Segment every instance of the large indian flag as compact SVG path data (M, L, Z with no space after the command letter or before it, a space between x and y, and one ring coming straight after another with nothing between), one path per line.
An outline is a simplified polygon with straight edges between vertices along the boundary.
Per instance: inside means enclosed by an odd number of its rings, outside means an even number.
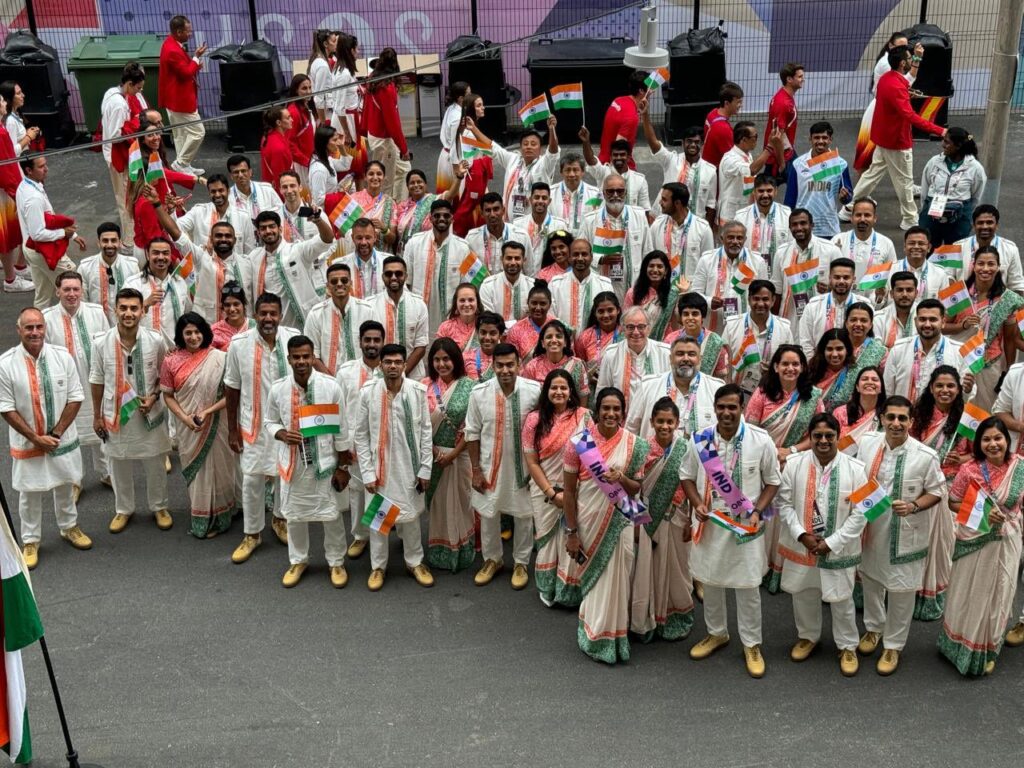
M340 407L336 404L311 404L298 407L298 422L299 430L303 437L314 437L319 435L340 433Z
M986 533L990 531L990 525L988 520L989 514L996 506L976 482L972 482L969 486L956 517L956 522L961 525L979 533Z
M0 673L0 705L4 710L0 715L0 745L16 763L28 763L32 758L31 740L27 708L27 688L20 651L43 637L43 629L32 591L28 573L21 552L16 544L5 515L0 515L0 577L2 577L3 669Z

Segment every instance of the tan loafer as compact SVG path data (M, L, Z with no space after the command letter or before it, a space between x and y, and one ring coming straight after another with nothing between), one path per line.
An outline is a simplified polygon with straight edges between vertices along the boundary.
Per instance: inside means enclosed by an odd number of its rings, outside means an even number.
M368 541L367 539L354 539L347 549L347 557L351 559L359 559L367 548Z
M337 589L342 589L347 585L349 577L344 566L332 566L330 569L330 581L333 587Z
M746 668L749 675L758 680L764 676L766 669L765 663L759 645L748 647L744 646L744 655Z
M984 675L991 675L994 671L996 664L996 660L993 659L987 662L984 669Z
M283 519L272 515L271 522L271 527L277 538L281 544L287 545L288 541L287 522Z
M306 563L292 564L283 576L282 585L286 588L293 588L299 583L308 566Z
M852 649L845 649L839 652L840 669L843 676L852 677L856 675L859 669L859 661L856 652Z
M165 473L170 474L173 468L169 455L165 456Z
M501 569L503 564L499 561L491 560L486 560L484 564L474 577L474 583L478 586L483 586L489 584Z
M514 590L523 590L529 583L529 573L527 567L521 564L515 564L511 580L511 585Z
M858 652L862 655L868 656L874 653L878 646L882 638L881 633L867 631L861 637L857 648Z
M168 530L172 528L173 524L173 519L170 513L167 509L156 510L154 514L154 519L157 527L161 530Z
M802 662L806 660L817 647L818 643L805 639L799 639L796 644L792 647L790 655L791 660L795 662Z
M1005 639L1005 644L1010 647L1018 647L1024 644L1024 620L1015 624L1011 629L1007 631Z
M23 555L26 565L29 570L33 570L37 567L39 560L39 544L35 542L24 544Z
M116 513L110 523L108 529L110 533L117 534L123 531L127 526L132 516Z
M61 537L67 541L75 548L79 550L88 550L92 548L93 544L92 540L83 532L79 526L75 525L70 528L60 532Z
M422 563L410 569L407 569L419 585L423 587L430 587L434 586L434 579L430 571L426 565Z
M373 592L380 591L384 585L385 577L385 572L381 569L373 569L370 574L367 583L369 591Z
M884 649L882 654L876 666L877 673L882 676L888 676L894 673L898 667L900 652L894 649Z
M236 547L231 556L232 563L241 564L247 561L261 544L261 536L258 534L253 535L245 534L240 544Z
M729 636L724 636L708 635L691 648L689 654L692 660L701 660L707 658L729 642Z

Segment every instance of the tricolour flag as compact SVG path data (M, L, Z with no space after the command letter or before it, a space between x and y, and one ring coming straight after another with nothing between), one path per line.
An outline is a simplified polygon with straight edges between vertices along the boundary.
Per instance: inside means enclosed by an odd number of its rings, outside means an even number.
M752 268L745 262L742 261L738 263L736 274L731 277L732 286L735 291L746 292L756 276Z
M988 518L991 511L996 508L995 502L983 491L978 483L972 481L969 486L962 502L956 518L957 523L979 533L987 533L991 530Z
M850 434L846 434L839 438L837 445L838 451L843 452L847 449L856 445L856 440Z
M851 505L860 510L869 522L875 520L891 508L891 501L884 488L879 485L876 480L872 479L849 495Z
M892 262L886 262L869 266L858 284L859 290L864 291L874 290L887 287L890 272L893 265Z
M731 361L733 368L738 372L759 364L761 360L761 352L755 336L752 329L748 329L746 335L743 339L736 354Z
M342 193L341 198L328 216L334 226L343 234L349 231L357 220L363 216L364 211L352 197L346 193Z
M983 332L979 326L978 332L965 342L963 344L960 349L960 354L964 361L965 366L974 374L978 374L984 368L985 342L985 338Z
M152 185L164 177L164 168L161 160L159 154L154 152L150 154L145 177L146 183Z
M809 293L813 291L818 280L819 259L812 259L803 262L799 262L784 269L787 283L792 293Z
M139 398L132 385L126 381L122 390L119 401L119 420L121 425L127 424L131 416L139 407Z
M362 524L384 535L388 534L396 522L400 513L400 509L397 504L377 492L371 499L361 519Z
M962 248L959 245L951 244L936 247L928 259L929 262L949 270L960 270L963 266Z
M300 406L297 413L299 430L303 437L313 437L321 435L340 433L340 410L338 404L309 404Z
M1024 337L1024 308L1018 309L1015 313L1015 317L1018 329Z
M833 149L819 155L811 157L807 162L808 168L814 181L820 182L842 174L844 164L837 150Z
M137 139L132 141L129 149L128 170L129 179L135 181L144 170L144 165L140 146Z
M709 513L708 521L738 536L749 536L757 533L758 528L755 526L745 525L724 515L721 511L713 509Z
M961 417L956 429L956 433L971 441L975 439L978 426L982 421L990 416L988 412L972 403L966 402Z
M550 116L550 111L546 95L542 94L527 102L519 111L519 115L524 125L528 127L535 123L547 120Z
M196 292L197 276L193 255L190 251L178 264L175 268L174 273L178 275L186 284L190 298L194 300Z
M555 110L566 109L583 109L583 84L581 82L553 86L550 90L551 100L552 105Z
M942 289L938 293L939 299L945 307L947 316L952 317L973 306L969 293L964 281L959 280Z
M597 256L620 255L623 253L626 231L622 229L614 229L598 226L595 231L593 245L593 254Z
M6 514L0 514L0 576L2 580L2 599L3 669L0 673L6 689L0 700L0 745L18 765L32 760L31 740L27 708L27 687L20 651L43 637L43 629L24 560L7 523Z
M644 83L650 90L654 90L660 87L670 80L670 74L667 68L662 67L650 72L645 79Z
M755 176L743 176L742 196L748 197L753 194L755 187Z
M471 160L478 157L493 156L493 147L491 142L482 142L472 136L466 135L460 136L460 143L461 157L465 160Z
M487 269L483 262L471 250L463 260L459 266L459 270L462 283L470 283L478 288L487 276Z

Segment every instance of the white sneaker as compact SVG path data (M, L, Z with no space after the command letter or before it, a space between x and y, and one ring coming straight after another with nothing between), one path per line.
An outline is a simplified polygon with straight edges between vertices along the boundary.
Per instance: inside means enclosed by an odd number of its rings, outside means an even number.
M852 219L852 206L848 205L845 205L839 209L838 213L838 217L840 221L846 222L850 222Z
M172 169L180 173L197 176L201 176L205 174L205 169L197 168L190 165L183 165L176 160L171 163Z
M35 289L34 283L30 280L16 273L14 280L10 281L5 281L3 290L7 293L12 293L33 292Z

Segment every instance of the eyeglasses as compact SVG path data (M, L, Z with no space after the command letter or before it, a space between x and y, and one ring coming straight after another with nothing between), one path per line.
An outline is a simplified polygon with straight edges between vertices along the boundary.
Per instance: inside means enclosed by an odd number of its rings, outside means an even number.
M404 277L404 271L400 270L386 270L382 272L384 277Z
M113 279L114 276L112 267L108 266L104 266L105 272L108 279L109 280Z
M331 280L329 284L336 285L334 284L346 285L350 284L351 280L349 277L343 277L338 277Z
M648 328L648 324L627 324L623 326L626 331L629 332L643 331Z
M626 193L625 189L605 189L604 193L606 197L624 197Z

